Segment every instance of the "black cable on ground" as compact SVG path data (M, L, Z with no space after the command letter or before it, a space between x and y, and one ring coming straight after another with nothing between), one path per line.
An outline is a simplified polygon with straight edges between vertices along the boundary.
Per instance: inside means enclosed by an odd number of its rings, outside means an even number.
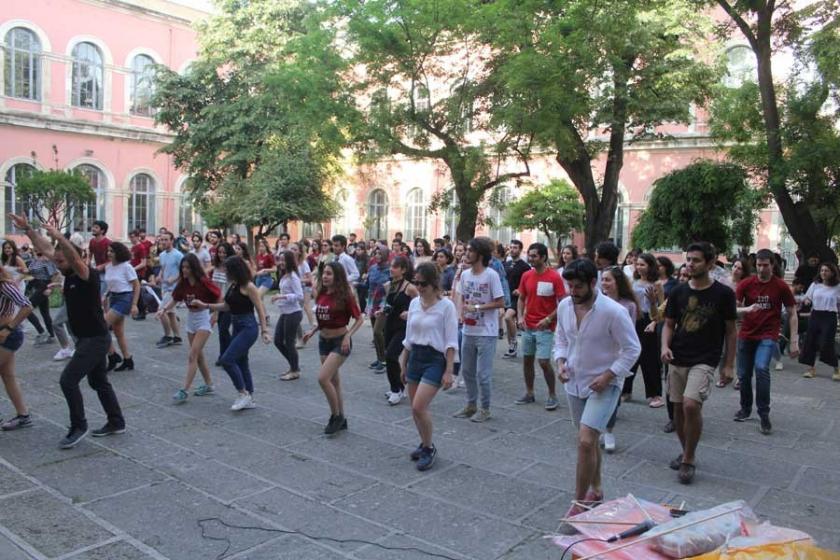
M207 534L205 524L214 520L226 528L235 529L254 530L273 533L299 535L317 541L328 541L343 544L353 543L373 546L387 551L414 551L432 557L447 560L460 560L444 554L435 553L416 547L409 547L387 546L374 542L358 539L343 539L313 535L297 530L287 530L254 526L237 525L229 523L218 517L209 517L196 520L201 532L202 538L226 543L226 547L223 552L216 556L216 560L220 560L228 554L232 544L228 537L217 537Z
M587 541L598 541L606 543L607 541L604 539L591 537L587 538L580 539L568 545L564 550L560 557L560 560L565 560L566 554L575 546L580 543Z

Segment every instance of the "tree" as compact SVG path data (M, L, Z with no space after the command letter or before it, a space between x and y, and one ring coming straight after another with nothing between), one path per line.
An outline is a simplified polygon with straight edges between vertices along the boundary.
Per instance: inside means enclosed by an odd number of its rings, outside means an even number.
M838 118L838 54L840 50L840 7L835 0L822 0L806 3L799 9L790 2L728 0L713 0L712 4L719 6L730 19L720 30L721 35L731 37L736 28L747 41L756 58L757 79L733 92L723 92L713 115L717 120L715 131L719 138L739 143L732 151L733 158L747 165L765 185L775 200L790 235L805 254L819 254L822 259L837 260L828 244L835 230L837 211L840 206L837 160L838 136L835 126ZM791 52L798 61L789 82L779 83L774 75L773 54L785 50ZM828 101L834 96L833 111Z
M715 83L715 71L694 55L704 41L705 21L685 0L562 0L550 3L539 0L499 0L486 3L480 26L487 41L493 46L497 95L494 99L494 122L512 132L534 136L537 144L551 150L583 199L586 211L586 248L590 251L609 236L618 202L618 184L623 165L626 142L661 137L653 132L660 123L690 123L690 104L703 102L708 94L708 84ZM593 169L593 160L605 151L604 168Z
M315 4L295 1L255 0L246 3L236 0L220 2L220 14L200 27L201 55L183 76L162 68L158 72L155 97L156 119L175 133L173 142L161 150L173 156L175 165L190 174L189 191L196 207L218 225L245 224L265 233L291 220L320 221L333 216L335 206L327 194L337 173L343 133L333 120L322 118L326 108L316 103L302 103L310 89L317 89L320 103L344 103L337 93L336 68L345 64L329 48L334 36L318 26ZM338 108L330 107L328 112L341 112Z
M560 238L569 235L572 231L582 229L584 224L585 209L581 203L578 192L565 181L559 180L553 180L547 185L540 187L535 187L506 208L506 214L505 225L520 230L538 230L548 238L550 250L556 251L557 243Z
M445 2L430 2L426 0L343 0L336 3L339 24L347 31L342 37L344 49L353 54L349 62L354 71L348 74L353 94L359 99L358 112L350 124L353 143L366 162L392 155L441 161L448 167L453 189L435 195L430 208L434 211L457 204L459 219L456 235L459 240L473 237L480 218L479 207L485 196L496 187L529 175L528 158L531 138L526 134L500 132L491 127L490 98L494 95L491 69L486 63L490 54L486 46L468 26L476 7L472 0L449 0Z
M697 241L708 241L724 253L735 246L748 247L752 244L759 213L766 205L766 196L749 184L746 170L736 164L707 161L696 162L683 169L674 171L656 181L647 208L642 214L633 232L633 246L645 249L653 249L676 246L684 249L691 243Z
M88 181L80 171L50 170L46 171L36 170L18 180L15 190L16 196L20 198L23 206L31 216L43 223L50 223L60 230L69 230L74 215L83 211L85 205L95 201L95 195Z

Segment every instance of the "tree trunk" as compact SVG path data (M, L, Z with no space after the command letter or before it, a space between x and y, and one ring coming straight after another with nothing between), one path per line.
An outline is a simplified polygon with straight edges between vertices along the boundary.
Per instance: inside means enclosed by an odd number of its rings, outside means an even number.
M468 241L474 237L477 223L478 213L478 202L474 192L469 184L455 185L455 190L458 197L459 210L459 220L456 229L456 241Z
M818 224L809 207L803 203L795 203L787 189L783 147L781 136L781 123L772 71L772 8L764 8L758 12L758 23L753 47L757 60L757 70L768 152L768 186L776 202L785 224L791 236L804 255L817 254L821 259L836 262L837 258L828 245L828 235L826 229Z

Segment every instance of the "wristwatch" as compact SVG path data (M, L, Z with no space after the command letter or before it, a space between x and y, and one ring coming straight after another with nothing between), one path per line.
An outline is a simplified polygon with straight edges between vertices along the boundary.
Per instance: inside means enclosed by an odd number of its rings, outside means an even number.
M480 304L476 304L475 303L474 308L476 312L480 311Z

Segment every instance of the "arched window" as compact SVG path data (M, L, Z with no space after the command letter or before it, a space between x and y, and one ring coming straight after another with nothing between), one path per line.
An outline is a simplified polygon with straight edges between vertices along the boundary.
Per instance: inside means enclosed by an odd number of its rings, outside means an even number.
M189 191L189 179L184 184L180 195L179 216L179 230L186 229L191 232L202 229L202 218L196 213L191 193Z
M136 115L147 116L153 116L153 111L151 104L151 100L154 90L154 73L155 63L153 59L147 55L141 54L134 57L132 61L132 70L130 96L131 102L131 113Z
M429 89L423 84L416 84L414 91L414 100L416 112L421 113L428 112L431 108L431 101Z
M128 203L128 231L132 231L139 228L143 228L150 232L155 231L155 185L152 177L143 173L134 176L130 182L130 191Z
M755 55L750 47L745 45L738 45L730 48L726 51L726 65L727 69L723 84L728 87L737 88L747 81L755 81L757 65Z
M72 106L99 110L103 109L103 91L104 67L102 54L98 47L88 42L81 42L74 47L72 53L72 81L71 102Z
M620 192L617 193L617 204L610 236L617 247L621 249L624 243L625 229L625 215L627 211L623 194ZM646 201L652 188L645 197Z
M513 194L510 187L502 187L498 193L494 193L494 200L489 211L489 217L492 222L490 229L490 238L504 244L508 244L514 237L514 229L503 225L507 215L506 209L509 203L513 201Z
M366 237L370 239L386 239L388 232L387 220L388 216L388 200L387 193L381 189L376 189L370 193L368 198L366 228Z
M453 119L457 119L451 124L462 127L462 133L470 133L473 129L473 121L474 105L473 92L470 83L465 81L453 85L450 91L450 101L453 112Z
M40 100L41 76L41 44L35 33L28 29L17 27L10 30L5 36L4 91L6 96L32 100Z
M106 203L105 198L107 186L106 178L102 170L95 166L87 164L82 164L76 168L88 181L95 194L95 198L92 202L85 204L81 209L75 209L72 221L74 228L85 232L89 231L94 221L99 220L105 220Z
M323 237L323 227L321 223L313 222L304 222L302 226L302 237L307 238Z
M460 209L458 205L458 199L453 187L453 189L447 194L448 204L445 213L444 220L445 234L449 234L452 240L457 240L457 228Z
M349 200L349 194L347 190L343 188L336 193L334 198L338 208L338 213L336 217L333 221L333 232L339 234L347 235L351 230L351 225L348 218Z
M405 222L404 233L406 239L413 240L419 237L425 238L426 234L426 209L423 192L420 188L416 188L409 191L406 200Z
M32 174L36 169L34 166L26 163L18 163L9 168L4 179L4 193L5 197L4 212L4 227L6 234L15 232L14 226L8 216L10 213L15 214L26 213L31 220L32 217L31 212L22 201L16 191L16 185L19 180Z

